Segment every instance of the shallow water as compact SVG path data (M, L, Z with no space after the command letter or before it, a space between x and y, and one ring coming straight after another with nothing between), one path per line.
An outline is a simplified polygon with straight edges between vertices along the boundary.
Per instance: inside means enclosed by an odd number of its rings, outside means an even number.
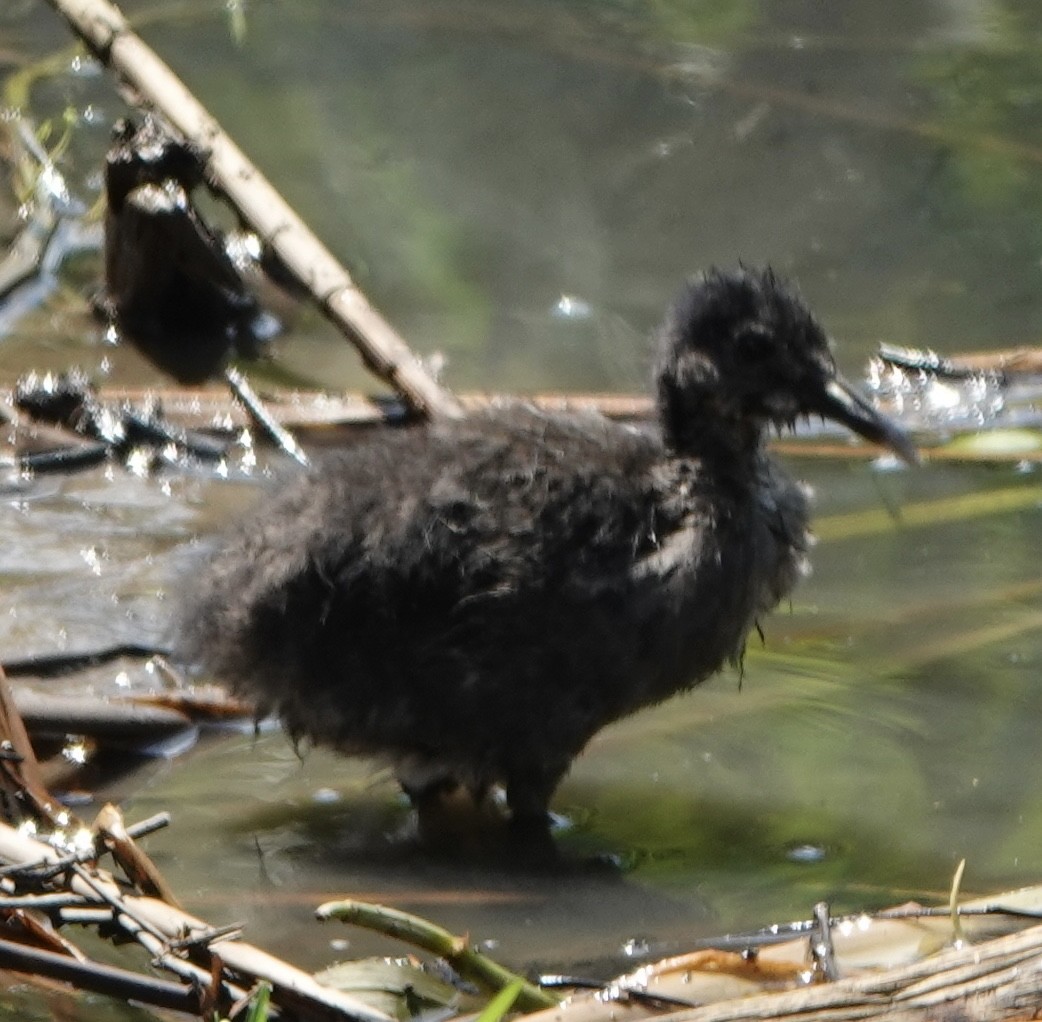
M682 275L708 263L769 262L793 277L840 342L839 361L854 376L879 340L952 352L1034 341L1040 333L1038 155L1042 15L1016 7L913 3L829 6L797 2L670 4L336 2L250 5L244 42L234 45L218 4L191 2L158 14L151 5L126 4L149 18L144 32L353 271L375 302L422 353L447 357L446 382L457 388L637 390L646 376L647 335ZM167 808L176 822L146 845L188 907L215 923L246 921L250 938L308 967L390 945L310 920L313 906L342 893L385 900L492 943L512 963L620 965L628 940L675 946L705 934L807 915L822 897L841 910L944 895L959 858L969 859L965 888L983 892L1038 881L1042 802L1034 755L1042 713L1039 583L1042 487L1034 471L927 466L914 472L807 462L795 466L816 487L820 536L812 577L765 624L765 644L752 643L743 669L598 735L559 791L560 842L572 858L614 854L624 869L552 879L418 857L401 837L409 817L389 781L368 766L313 752L301 761L279 734L207 736L193 751L123 778L114 791L131 819ZM4 656L163 638L176 579L204 540L241 514L265 484L169 474L144 480L114 468L11 487L0 510L0 645ZM105 346L79 300L98 263L85 254L42 308L11 325L0 342L3 383L26 369L80 365L117 383L155 378L133 353ZM105 78L82 73L41 83L32 95L37 122L72 104L92 111L63 165L75 190L90 200L110 124L122 111ZM309 314L278 343L280 365L329 386L369 386L352 353ZM59 24L40 4L0 15L4 53L45 55L65 42ZM102 690L131 664L92 672ZM918 502L931 502L937 518L905 515ZM1001 493L1014 494L1015 510L992 510ZM952 502L980 495L979 514Z

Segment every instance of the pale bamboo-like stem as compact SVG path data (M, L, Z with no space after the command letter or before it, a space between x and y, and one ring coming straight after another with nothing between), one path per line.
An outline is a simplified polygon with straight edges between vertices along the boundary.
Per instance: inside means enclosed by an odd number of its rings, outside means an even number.
M392 326L373 308L349 274L173 72L133 31L120 11L107 0L48 0L105 66L113 69L129 84L145 104L156 110L188 142L203 160L209 181L225 196L329 317L357 348L367 366L400 393L415 412L453 417L462 414L457 399L433 379Z

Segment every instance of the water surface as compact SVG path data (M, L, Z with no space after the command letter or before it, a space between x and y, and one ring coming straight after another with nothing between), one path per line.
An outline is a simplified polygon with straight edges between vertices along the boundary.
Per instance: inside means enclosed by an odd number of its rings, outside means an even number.
M794 278L839 342L839 362L854 376L880 340L953 352L1035 342L1041 331L1039 179L1042 15L1020 5L905 2L829 5L772 0L718 4L321 2L249 5L244 39L235 43L219 3L125 4L144 32L352 271L377 304L425 357L444 356L449 386L513 391L644 388L648 335L680 278L705 264L770 263ZM309 968L389 945L311 921L313 905L341 894L382 899L493 943L511 963L621 962L628 940L681 944L700 935L806 915L824 897L838 910L945 896L957 860L968 858L967 887L980 891L1038 882L1042 808L1035 751L1042 714L1039 626L1040 482L1031 469L927 466L915 472L808 462L793 466L815 486L823 539L814 553L815 572L751 645L744 668L598 735L557 794L568 855L614 854L625 869L553 880L415 856L399 837L409 817L388 778L320 752L299 758L279 734L210 736L190 752L123 779L117 791L130 818L170 809L176 823L147 844L188 908L219 924L240 919L257 942ZM5 655L163 638L178 578L204 542L261 496L265 483L173 474L142 480L115 468L14 486L0 510L0 643ZM2 383L31 368L79 366L113 384L157 379L134 353L106 346L81 301L98 268L90 253L79 258L39 310L17 320L0 340ZM92 201L110 125L124 111L106 78L83 70L38 83L29 112L38 123L73 108L82 119L62 166L78 195ZM278 364L325 387L373 387L348 348L311 314L300 314L278 346ZM63 29L43 5L18 5L0 17L4 58L12 69L65 45ZM907 526L902 506L1023 490L1018 510ZM885 507L894 514L872 531L847 536L851 514ZM91 674L99 690L115 685L123 665Z

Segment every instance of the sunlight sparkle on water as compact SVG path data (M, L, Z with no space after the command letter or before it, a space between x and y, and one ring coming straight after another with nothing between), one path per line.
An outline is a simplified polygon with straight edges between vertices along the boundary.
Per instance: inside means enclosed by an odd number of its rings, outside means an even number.
M101 576L101 563L103 556L98 552L97 548L92 546L80 550L80 555L94 576Z
M807 843L799 845L789 849L786 856L790 861L801 863L817 863L823 861L826 856L826 850L824 847Z
M557 318L573 320L589 318L592 312L592 306L583 299L573 295L562 294L553 307L553 315Z
M62 749L62 757L72 764L82 765L86 763L88 758L88 750L85 739L81 736L70 736L66 743Z

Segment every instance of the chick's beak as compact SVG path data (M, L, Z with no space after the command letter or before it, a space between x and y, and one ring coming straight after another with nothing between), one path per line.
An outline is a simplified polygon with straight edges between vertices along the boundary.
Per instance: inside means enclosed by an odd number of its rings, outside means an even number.
M887 447L909 465L918 464L920 459L917 449L908 434L877 411L848 383L839 376L835 376L826 383L815 411L824 417L844 425L867 440Z

